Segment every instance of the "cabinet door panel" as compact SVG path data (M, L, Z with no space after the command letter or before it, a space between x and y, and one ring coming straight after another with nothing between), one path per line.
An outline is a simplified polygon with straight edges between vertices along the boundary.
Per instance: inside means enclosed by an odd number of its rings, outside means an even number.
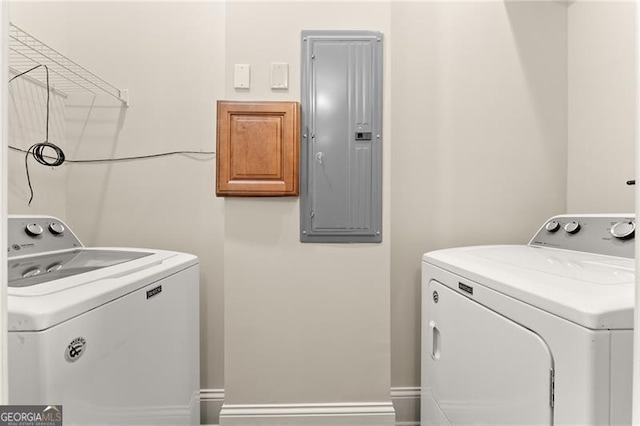
M298 196L298 185L299 107L296 102L249 102L217 101L217 144L216 195L221 196Z

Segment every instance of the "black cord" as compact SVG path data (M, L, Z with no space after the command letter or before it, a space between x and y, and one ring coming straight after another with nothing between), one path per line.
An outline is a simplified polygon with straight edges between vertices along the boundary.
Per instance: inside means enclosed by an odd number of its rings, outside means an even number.
M37 143L33 145L27 150L19 150L25 153L25 168L28 185L30 192L30 197L28 203L29 206L33 199L34 195L28 164L29 153L31 154L36 161L42 165L56 167L62 165L65 161L65 155L61 148L60 148L54 144L47 142ZM56 153L56 157L49 156L44 154L45 148L52 148ZM52 160L54 161L47 161Z
M64 162L71 163L96 163L111 162L126 161L147 159L181 154L198 155L215 155L215 151L170 151L172 152L167 152L137 156L119 157L112 158L92 159L81 159L77 160L65 159ZM9 145L8 148L18 152L27 153L27 150L26 150ZM55 159L58 157L43 155L44 158Z
M40 64L30 69L20 73L10 79L9 83L21 76L41 67L44 67L46 71L46 87L47 91L46 108L46 122L45 141L40 143L33 144L29 149L25 150L9 145L9 149L25 153L25 169L30 195L28 205L30 205L34 197L34 193L31 181L29 169L28 160L30 154L38 163L46 166L57 167L61 165L65 162L74 163L94 163L111 162L135 160L146 159L179 154L206 155L212 155L216 153L212 151L176 151L145 155L115 158L76 160L67 160L62 149L49 141L50 101L50 93L49 70L47 66ZM56 156L44 154L47 148L52 149Z
M36 69L44 65L38 65L28 70L18 74L10 79L9 82L10 83L15 79Z

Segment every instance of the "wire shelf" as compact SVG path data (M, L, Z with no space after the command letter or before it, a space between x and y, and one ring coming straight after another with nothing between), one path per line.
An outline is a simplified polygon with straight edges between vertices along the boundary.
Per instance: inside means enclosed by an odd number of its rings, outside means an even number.
M50 84L53 89L64 94L75 92L87 92L95 94L105 93L119 100L128 106L128 91L119 89L91 72L15 25L10 22L9 31L9 67L11 73L17 74L37 65L46 65L49 69ZM30 79L44 85L45 81L34 75L29 75Z

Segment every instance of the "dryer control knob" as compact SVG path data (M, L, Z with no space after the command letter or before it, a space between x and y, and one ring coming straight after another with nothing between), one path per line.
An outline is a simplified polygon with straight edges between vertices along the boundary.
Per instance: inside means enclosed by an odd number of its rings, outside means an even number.
M618 222L611 227L610 232L613 237L623 240L633 238L635 231L635 223L632 221L621 221L623 222Z
M564 230L568 233L570 234L574 234L580 231L581 227L579 223L575 221L573 221L568 223L564 226Z
M43 229L39 224L35 223L30 223L25 227L25 231L28 235L33 237L41 235L43 233Z
M51 222L49 225L49 230L52 234L57 235L58 235L62 234L65 230L64 226L60 223L56 222Z
M560 228L560 224L558 221L554 220L552 220L545 225L545 228L548 232L553 233L557 232Z

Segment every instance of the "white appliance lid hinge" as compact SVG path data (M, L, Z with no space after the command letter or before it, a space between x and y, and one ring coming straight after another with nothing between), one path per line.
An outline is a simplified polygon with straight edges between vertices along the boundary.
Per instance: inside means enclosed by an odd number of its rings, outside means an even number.
M555 373L554 368L550 369L550 404L551 408L554 408L555 390Z

